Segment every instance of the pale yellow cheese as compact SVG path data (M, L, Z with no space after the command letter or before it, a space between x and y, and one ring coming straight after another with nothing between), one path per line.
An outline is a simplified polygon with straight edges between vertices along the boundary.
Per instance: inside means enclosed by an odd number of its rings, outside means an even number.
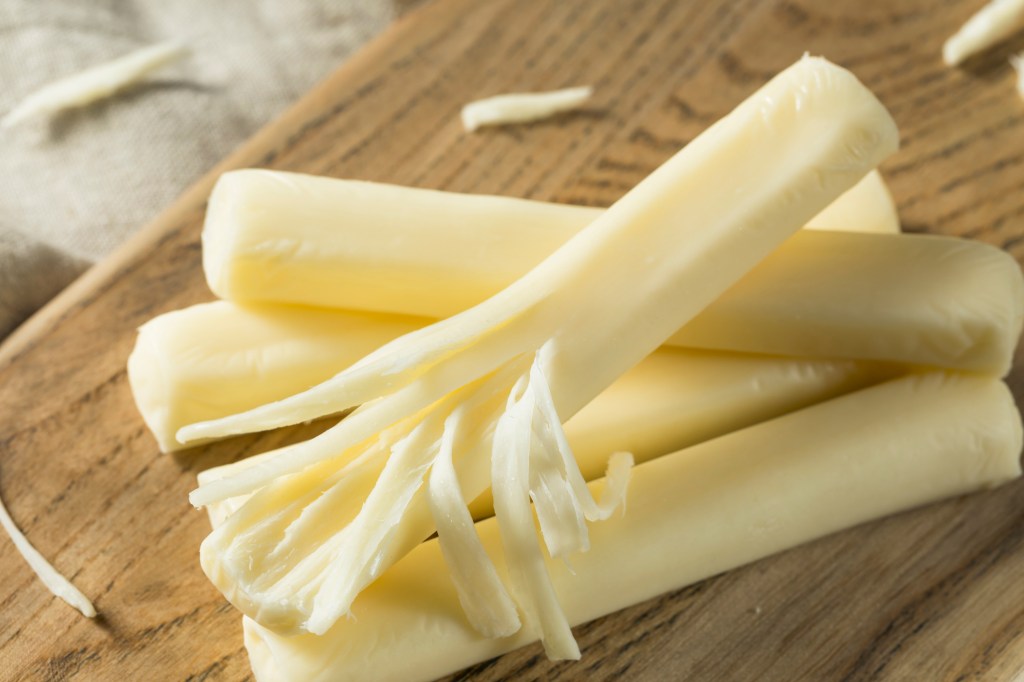
M896 205L880 172L876 170L867 175L856 185L841 196L808 223L807 228L820 230L866 232L888 234L898 234L901 230Z
M596 210L504 198L463 195L249 169L223 175L213 195L204 232L204 265L211 288L223 298L288 302L448 318L506 286L601 213ZM1024 287L1014 258L989 245L950 238L913 235L857 235L803 231L786 243L692 321L670 344L794 356L864 358L1005 374L1020 332ZM868 177L814 220L844 228L885 229L896 225L891 201L878 175Z
M472 498L494 481L496 515L506 542L515 536L510 588L528 620L543 628L545 647L554 658L579 655L549 588L535 539L531 557L520 551L530 545L528 493L533 494L534 459L556 465L572 506L563 511L594 521L609 510L592 498L562 437L561 424L713 301L817 213L863 177L898 146L894 122L879 102L852 74L821 59L805 58L779 75L672 158L531 271L479 306L392 342L310 391L236 416L183 428L178 439L209 437L293 423L362 404L351 416L322 434L239 474L205 485L189 496L197 506L251 491L255 496L202 544L200 560L208 576L236 606L268 625L321 634L344 616L356 595L422 538L434 525L418 513L422 483L451 416L464 407L475 416L459 443L458 479L464 496ZM380 475L365 501L346 492L355 480ZM570 546L586 546L586 524L578 524ZM330 512L327 525L315 524L319 511ZM505 478L516 480L516 494L510 497ZM493 443L492 472L486 472L487 455Z
M1024 279L1017 261L1005 251L982 243L928 235L889 236L847 233L824 234L804 231L759 264L757 268L671 338L670 343L687 346L814 357L823 356L884 360L988 373L1001 377L1009 371L1024 319Z
M1016 89L1020 97L1024 100L1024 52L1010 57L1010 63L1016 74Z
M377 347L422 325L422 319L271 305L244 307L220 300L161 315L144 325L128 362L128 378L139 410L163 452L184 448L173 436L184 425L229 415L296 393L331 377ZM630 450L641 460L762 420L879 379L890 371L870 363L843 361L815 361L678 349L662 349L628 372L571 420L566 427L587 478L601 476L608 451Z
M639 463L894 376L896 368L849 361L808 361L666 348L659 350L625 374L565 424L565 430L584 477L589 481L602 476L610 452L629 451ZM253 345L253 336L215 335L209 355L203 354L205 337L191 335L190 357L171 344L159 345L162 339L174 340L174 334L153 337L151 348L164 356L157 362L147 357L146 366L176 366L179 371L169 373L159 395L147 387L135 390L138 404L164 403L172 409L151 413L146 419L153 431L171 439L176 428L167 415L218 413L234 402L242 410L252 399L241 390L253 379L248 364L259 364L263 381L258 392L268 391L275 381L286 381L293 363L291 353L319 356L332 348L346 350L345 324L340 324L338 337L322 336L322 346L307 339L294 339L294 349L280 343L265 355ZM150 322L154 331L186 321L196 324L191 330L217 325L247 331L255 329L246 318L255 314L222 302L186 309ZM272 451L200 473L199 484L219 479L260 463L276 454ZM490 491L485 491L470 507L475 519L492 514ZM141 363L130 371L137 375L145 371ZM140 390L152 398L140 400Z
M471 133L480 127L532 122L581 107L590 99L593 89L587 85L554 91L525 93L508 93L470 102L462 108L461 117L465 129Z
M128 363L128 377L138 410L164 452L185 447L173 438L178 429L187 424L233 414L302 391L330 377L388 341L426 325L426 321L420 318L275 305L241 306L219 300L163 314L142 325Z
M943 60L949 66L956 66L972 56L979 53L1012 36L1024 26L1024 0L991 0L979 10L952 36L943 44Z
M65 109L83 106L110 96L142 79L149 74L181 58L188 52L181 42L173 40L145 47L102 64L91 67L77 74L63 78L47 85L30 94L0 120L0 128L10 127L35 116L55 113Z
M602 209L539 202L505 197L460 194L249 168L222 174L211 196L203 233L203 264L209 286L220 298L243 301L269 301L446 318L483 300L514 281L603 213ZM899 225L892 200L876 170L810 222L813 227L874 232L898 232Z
M572 571L559 561L548 563L558 599L575 625L841 529L929 502L1001 484L1020 475L1021 423L1012 396L1002 383L991 379L934 373L907 377L830 401L637 466L631 483L628 513L592 527L593 549L571 559ZM340 620L325 636L282 637L245 619L245 641L256 678L259 682L360 680L399 681L431 680L524 645L538 636L528 628L505 639L484 639L466 624L435 540L420 545L361 594L353 606L353 618ZM499 544L496 523L491 519L476 524L489 551L495 553Z

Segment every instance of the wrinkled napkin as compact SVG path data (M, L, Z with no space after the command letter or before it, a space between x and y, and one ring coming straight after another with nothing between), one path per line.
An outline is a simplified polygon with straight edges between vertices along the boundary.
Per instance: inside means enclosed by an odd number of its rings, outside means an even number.
M180 38L191 48L188 57L148 77L147 81L106 101L0 131L0 339L87 268L152 219L207 170L339 65L346 57L413 4L416 0L257 0L214 2L207 0L0 0L0 117L40 86L155 43Z

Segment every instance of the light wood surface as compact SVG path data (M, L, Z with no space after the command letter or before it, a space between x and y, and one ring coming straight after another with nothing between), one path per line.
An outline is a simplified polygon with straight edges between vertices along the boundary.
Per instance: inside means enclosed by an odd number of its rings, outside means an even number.
M891 109L903 133L903 150L884 167L907 229L980 238L1024 258L1024 104L1017 99L1006 55L1024 48L1024 36L956 71L941 64L940 45L982 1L880 0L738 0L734 2L438 0L406 17L213 171L114 256L91 271L0 347L0 490L16 520L39 549L93 598L103 617L88 622L45 591L8 542L0 542L0 680L238 680L250 675L240 636L239 618L202 576L196 553L208 520L186 502L197 470L308 435L315 426L224 443L172 456L160 455L132 404L124 369L137 325L154 315L210 298L201 278L198 236L206 197L218 172L234 167L259 166L447 189L605 206L806 49L853 69ZM585 659L579 664L550 664L537 645L458 674L457 680L798 680L1010 680L1024 670L1024 481L989 493L957 499L839 534L577 628ZM549 89L591 83L597 91L589 110L536 125L463 134L456 114L467 100L508 91ZM1018 366L1009 380L1019 400L1024 396L1024 373Z

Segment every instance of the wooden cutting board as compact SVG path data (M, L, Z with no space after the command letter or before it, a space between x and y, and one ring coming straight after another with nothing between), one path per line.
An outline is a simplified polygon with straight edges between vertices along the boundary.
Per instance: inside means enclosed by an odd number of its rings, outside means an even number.
M133 406L124 370L137 326L154 315L211 298L202 281L198 238L206 197L217 174L231 167L260 166L429 187L606 206L806 49L853 69L891 109L904 135L903 150L884 167L907 228L990 241L1024 258L1024 104L1017 99L1006 55L1024 48L1024 36L958 70L945 69L939 57L942 42L982 1L889 0L682 2L678 0L525 2L521 0L438 0L403 19L284 115L233 154L109 260L93 269L0 347L0 490L14 517L37 547L94 599L102 617L89 622L47 593L6 540L0 544L0 680L238 680L250 676L237 615L208 583L198 567L197 548L209 525L185 500L198 470L309 435L310 427L240 440L170 456L160 454ZM551 664L536 645L457 675L454 679L727 680L859 679L1009 680L1024 670L1024 482L950 501L833 536L575 629L586 658L579 664ZM531 126L462 133L457 114L462 102L505 91L554 88L593 83L597 96L586 112ZM1024 373L1018 366L1009 379L1019 401L1024 394Z

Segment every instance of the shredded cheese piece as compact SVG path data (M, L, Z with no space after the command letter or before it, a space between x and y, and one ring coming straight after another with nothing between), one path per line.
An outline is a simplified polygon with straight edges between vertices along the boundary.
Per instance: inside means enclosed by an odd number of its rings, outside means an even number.
M8 534L16 548L43 583L51 592L89 618L95 617L97 613L91 601L66 578L55 569L31 544L14 522L0 499L0 523Z
M0 121L0 127L8 128L35 116L54 113L66 109L83 106L108 97L140 80L150 73L179 59L188 51L180 41L168 41L138 50L106 63L88 69L80 73L49 84L29 95Z
M943 59L948 66L956 66L972 56L1004 40L1024 26L1024 0L993 0L974 15L952 36L943 45Z
M464 106L461 112L462 121L465 129L470 132L482 127L530 122L547 118L556 114L580 108L592 95L593 89L590 85L540 93L514 93L501 95L475 101Z
M467 410L461 406L447 418L438 454L429 477L429 503L438 535L438 541L461 605L471 625L484 636L494 638L510 636L522 627L514 604L497 573L480 540L460 488L453 460L455 441L463 425Z
M1021 98L1024 99L1024 53L1016 55L1010 57L1011 66L1015 69L1017 78L1016 89Z
M525 377L510 391L507 410L498 421L492 457L492 478L495 512L505 553L512 589L528 621L539 627L541 641L549 658L557 660L579 660L580 652L568 622L559 605L535 534L530 504L529 475L529 454L532 444L532 421L535 409L535 392L524 386Z

